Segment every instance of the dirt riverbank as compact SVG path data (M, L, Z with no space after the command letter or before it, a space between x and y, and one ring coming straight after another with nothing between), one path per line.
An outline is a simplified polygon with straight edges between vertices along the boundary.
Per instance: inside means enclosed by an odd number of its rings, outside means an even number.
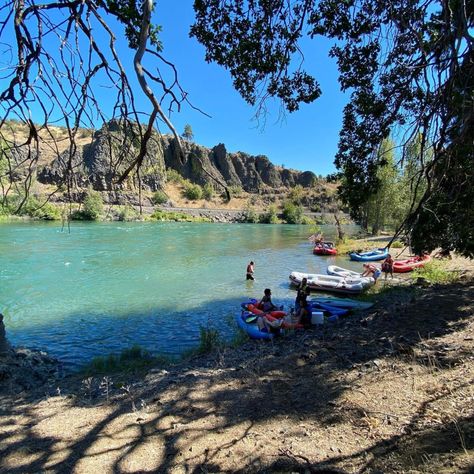
M467 473L474 469L474 275L471 261L456 260L447 264L454 270L462 265L464 273L458 282L445 285L415 285L381 293L375 306L366 312L356 313L334 324L286 336L272 343L249 341L236 349L229 348L164 369L155 368L140 378L124 374L82 380L76 376L53 380L17 394L4 387L0 400L0 473L45 472L83 473L136 472L183 473L234 472Z

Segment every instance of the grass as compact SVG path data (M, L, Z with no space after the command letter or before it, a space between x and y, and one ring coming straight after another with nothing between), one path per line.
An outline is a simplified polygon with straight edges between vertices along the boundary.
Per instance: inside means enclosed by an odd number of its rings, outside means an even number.
M200 334L199 343L196 347L184 352L181 357L175 359L170 357L162 356L153 356L148 351L137 345L124 350L119 354L111 354L94 358L91 362L84 367L81 372L86 376L90 376L105 375L115 373L127 373L139 374L145 372L152 367L160 366L167 367L174 363L194 357L204 355L228 347L237 348L249 340L246 333L238 328L233 338L229 341L224 341L218 330L209 326L200 326ZM229 318L229 324L234 323L233 318Z
M363 251L376 248L380 248L384 246L385 242L375 241L371 241L363 239L358 239L344 238L344 240L337 242L336 246L339 254L344 254L349 253L353 251Z
M458 281L460 276L458 271L449 271L444 268L442 262L431 261L422 268L417 269L412 272L411 277L415 280L419 278L422 278L433 284L449 284L454 283Z
M130 348L124 350L119 354L110 354L106 356L95 357L88 365L83 368L84 374L89 376L94 375L116 373L120 372L133 373L139 373L145 371L152 366L163 365L169 365L173 359L162 356L152 356L149 352L137 345L135 345Z

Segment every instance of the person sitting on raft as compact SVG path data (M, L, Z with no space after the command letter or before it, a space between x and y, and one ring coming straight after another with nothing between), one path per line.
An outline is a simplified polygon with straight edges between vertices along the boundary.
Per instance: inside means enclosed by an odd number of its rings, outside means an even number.
M257 307L265 312L269 312L279 309L273 303L271 299L271 290L268 288L264 290L264 295L261 300L258 304Z

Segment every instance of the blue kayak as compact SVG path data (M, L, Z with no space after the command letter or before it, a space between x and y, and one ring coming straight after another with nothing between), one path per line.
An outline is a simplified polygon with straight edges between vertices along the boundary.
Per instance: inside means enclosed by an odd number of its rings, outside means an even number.
M389 252L387 248L380 248L371 251L363 252L359 253L353 252L349 254L351 260L367 262L372 261L384 260L388 256Z
M236 315L236 321L238 325L250 338L255 339L273 339L274 335L265 330L260 330L256 322L256 317L251 313L246 312L242 312L241 314ZM246 320L249 319L253 322L246 323Z

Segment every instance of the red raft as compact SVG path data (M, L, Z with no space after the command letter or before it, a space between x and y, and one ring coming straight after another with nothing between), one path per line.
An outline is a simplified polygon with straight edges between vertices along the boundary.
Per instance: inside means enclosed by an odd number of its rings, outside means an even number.
M332 242L323 242L319 243L316 243L316 244L313 250L313 254L318 255L335 255L337 254L337 250Z
M398 260L394 261L393 266L393 271L396 273L404 273L409 272L417 268L421 268L428 262L432 259L429 255L424 255L422 256L418 256L412 257L408 259L402 260Z

